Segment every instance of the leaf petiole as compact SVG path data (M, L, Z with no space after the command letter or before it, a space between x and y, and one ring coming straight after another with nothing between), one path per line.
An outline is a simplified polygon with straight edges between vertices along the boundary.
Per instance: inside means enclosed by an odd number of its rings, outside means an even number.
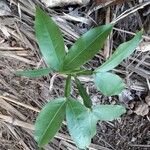
M92 105L92 102L87 92L86 91L86 90L78 78L75 77L75 80L79 93L81 96L83 100L84 104L86 107L91 109Z
M66 98L70 97L71 87L71 75L68 75L67 79L66 79L65 92L65 96Z

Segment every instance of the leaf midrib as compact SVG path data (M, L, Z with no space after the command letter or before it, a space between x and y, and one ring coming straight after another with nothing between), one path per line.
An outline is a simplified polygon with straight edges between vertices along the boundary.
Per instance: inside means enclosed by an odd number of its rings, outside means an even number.
M111 58L112 59L109 59L107 63L104 64L101 68L106 66L107 65L112 65L109 63L113 63L111 62L113 61L117 62L115 60L119 58L117 57L119 57L125 53L127 51L123 51L121 54L121 50L117 56L116 52ZM130 43L127 42L123 44L126 44L125 48L129 46L127 45ZM124 57L123 59L125 59ZM131 46L131 45L130 44L130 46Z
M66 102L65 101L61 104L63 105L60 105L59 109L58 109L53 118L49 123L46 129L42 135L39 141L42 141L43 137L48 130L53 121L58 114L60 110Z
M71 103L72 102L68 102L70 103L70 107L72 111L73 115L75 119L74 118L75 121L75 125L77 123L77 119L75 118L77 118L75 114L75 112Z
M88 119L90 127L90 138L92 134L92 123L91 114L89 115L88 116L89 119Z
M88 47L100 36L104 33L104 31L100 34L97 35L99 36L95 36L97 37L93 39L91 43L90 41L90 45L89 43L88 46L81 51L77 54L79 55L75 55L76 56L72 59L71 60L71 61L67 63L68 65L66 65L66 67L71 64L77 57L79 57L80 54L86 50L87 48ZM106 30L105 29L105 31L106 31ZM69 54L68 53L68 55L69 55Z
M51 36L50 37L49 31L46 25L45 22L47 22L47 19L45 20L45 18L42 13L42 18L41 18L44 23L44 26L46 29L47 32L46 33L48 33L48 38L51 42L52 43L52 50L53 50L53 54L55 55L56 58L57 58L57 66L59 64L59 58L58 59L57 53L54 46L53 41L51 40ZM48 17L48 16L47 17ZM49 19L49 18L48 18ZM49 21L48 22L49 22ZM50 48L50 47L49 48Z
M121 55L124 55L124 53L126 53L126 51L124 51L121 53L121 50L120 53L118 55L116 53L113 55L113 57L111 57L112 58L107 61L107 63L104 63L104 65L101 66L100 68L96 69L99 70L100 73L100 69L102 69L105 68L105 66L109 65L109 66L113 66L113 65L111 65L112 61L114 62L117 58L120 57ZM132 47L132 45L130 43L132 43L133 40L135 39L133 39L123 44L125 44L125 50L127 47ZM111 69L106 69L106 70L104 69L105 70L105 72L111 70ZM122 59L122 62L126 57ZM112 67L108 67L108 68L112 68ZM137 42L136 42L136 45L137 45ZM136 49L134 48L134 50ZM138 37L137 37L138 38ZM136 46L135 46L136 47ZM106 67L107 68L107 67ZM114 67L113 67L114 68ZM103 72L103 71L102 71Z

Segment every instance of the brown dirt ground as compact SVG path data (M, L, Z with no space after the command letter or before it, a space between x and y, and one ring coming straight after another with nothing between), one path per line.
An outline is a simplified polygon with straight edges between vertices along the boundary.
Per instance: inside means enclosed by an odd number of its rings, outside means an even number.
M123 77L127 85L126 90L118 97L104 97L96 89L90 77L84 77L81 79L89 92L94 104L100 103L123 104L128 110L126 114L120 119L110 122L99 122L97 126L97 135L92 139L92 143L89 148L92 150L146 150L150 149L150 114L148 105L150 102L150 97L149 93L150 87L150 49L146 50L144 46L149 44L150 40L150 5L147 1L135 0L120 4L112 3L110 6L105 3L96 5L95 3L84 6L71 6L52 8L54 9L47 8L38 0L35 1L31 0L22 1L24 0L6 0L0 1L0 150L38 150L37 145L33 138L34 123L39 110L49 101L64 94L64 77L57 75L54 73L44 77L33 79L16 76L14 71L44 67L45 63L41 57L34 35L34 8L35 4L40 6L52 16L56 20L62 31L64 36L66 46L70 46L79 36L91 28L98 25L107 23L118 18L122 13L126 11L125 16L118 20L112 34L105 45L103 51L95 56L91 61L83 66L88 69L93 69L100 65L112 52L120 43L130 39L135 32L143 27L144 33L142 44L131 57L126 60L118 67L113 71ZM61 129L52 142L43 149L47 150L76 150L76 148L68 133L64 122ZM79 19L79 21L75 21L62 14L64 13L72 15ZM78 94L73 82L72 97L78 97Z

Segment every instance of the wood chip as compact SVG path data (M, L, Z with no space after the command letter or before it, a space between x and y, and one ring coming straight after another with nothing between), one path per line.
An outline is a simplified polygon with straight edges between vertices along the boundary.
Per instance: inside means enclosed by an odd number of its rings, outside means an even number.
M147 104L141 104L135 109L134 113L135 113L140 116L144 116L148 114L149 112L149 108Z
M91 0L71 0L73 1L67 0L41 0L46 6L47 7L55 7L60 6L58 7L69 5L77 4L82 5L86 4Z

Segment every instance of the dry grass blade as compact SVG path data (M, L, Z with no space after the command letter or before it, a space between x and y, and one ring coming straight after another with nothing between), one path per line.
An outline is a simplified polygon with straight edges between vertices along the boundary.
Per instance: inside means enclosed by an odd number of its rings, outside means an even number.
M81 5L85 4L89 2L89 0L71 0L73 1L67 0L58 0L52 1L46 0L42 0L43 3L45 3L46 7L58 7L59 6L60 7L68 5L78 4Z
M105 43L104 48L104 55L105 59L107 59L111 53L111 45L110 47L111 43L110 45L111 40L110 40L112 37L112 32L108 37ZM111 22L110 19L110 15L111 11L110 13L110 7L108 7L106 13L106 24L110 23Z
M8 124L6 124L6 125L11 132L19 142L18 143L22 145L24 150L31 150L29 148L25 143L19 136L13 127Z
M25 50L25 48L19 47L0 47L0 51L21 51Z
M0 106L4 109L10 113L11 113L17 116L23 120L26 120L26 117L17 110L11 105L1 98L0 99Z
M10 116L8 116L0 114L0 119L2 119L2 120L15 126L19 126L27 129L34 130L34 125L27 123L23 121L21 121L17 119L13 118Z
M150 5L150 2L146 2L146 3L141 4L137 6L133 7L130 9L129 9L116 18L113 22L112 20L112 23L115 23L121 20L122 19L123 19L128 16L134 13L139 10L144 8L146 6Z
M30 64L35 66L37 64L31 60L28 59L20 56L17 56L13 54L10 52L4 52L0 51L1 58L2 56L7 58L8 57L21 61L25 63Z
M2 98L8 101L23 107L31 110L36 112L40 112L40 110L31 106L27 105L17 101L18 100L15 100L11 98L0 95L0 100L2 100Z
M120 32L126 33L131 35L135 35L137 34L129 31L128 31L120 29L114 27L113 29ZM142 38L148 40L150 40L150 37L146 36L143 35Z

